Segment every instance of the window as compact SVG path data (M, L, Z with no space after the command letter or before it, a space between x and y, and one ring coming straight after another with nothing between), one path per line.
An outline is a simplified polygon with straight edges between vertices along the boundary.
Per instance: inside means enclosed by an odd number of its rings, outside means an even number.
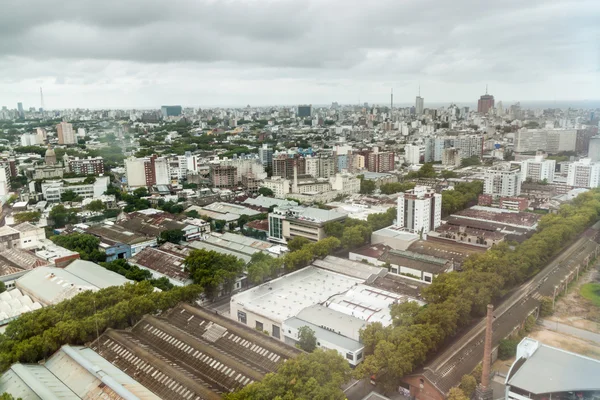
M272 327L272 336L279 339L280 337L280 328L278 326L274 325Z
M263 331L264 330L263 323L259 321L256 321L256 329L260 331Z
M430 276L424 276L425 283L426 282L432 283L431 282L432 280Z
M361 360L363 356L363 353L361 352L359 353L358 354L356 358L357 360Z
M354 356L353 353L348 352L347 354L346 352L346 357L347 359L352 361L354 360Z
M246 313L242 311L238 311L238 322L240 322L246 324L247 324L247 318Z

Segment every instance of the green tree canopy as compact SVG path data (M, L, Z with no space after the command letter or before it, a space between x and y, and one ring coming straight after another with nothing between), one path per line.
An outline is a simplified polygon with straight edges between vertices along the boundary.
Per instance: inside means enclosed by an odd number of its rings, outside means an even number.
M178 229L173 229L175 230L167 230L160 233L159 242L161 243L170 242L175 244L179 244L180 242L184 240L184 233L182 230Z
M49 214L50 219L53 221L52 227L57 228L61 228L68 224L73 224L77 223L78 219L74 210L66 209L64 205L58 204L53 207Z
M314 351L317 347L317 339L314 330L307 326L303 326L298 329L298 341L297 346L301 349L309 353Z
M81 259L96 262L103 262L106 258L106 254L99 250L100 239L92 235L75 232L69 234L52 236L50 239L58 245L79 253L81 258Z
M267 374L263 380L251 384L236 392L223 396L227 400L264 400L283 399L343 400L347 397L339 387L350 379L350 367L346 360L335 350L324 351L318 348L315 352L302 354L297 357L288 360L280 366L276 373Z
M99 212L104 210L105 208L104 204L101 200L97 199L90 202L86 207L89 211L95 212Z
M311 243L311 241L310 240L306 238L301 236L296 236L298 237L295 237L289 241L288 241L287 245L290 251L294 251L299 250L305 245Z
M82 197L78 195L72 190L66 190L60 195L61 202L74 202L81 201Z
M258 189L258 193L261 195L266 196L273 196L274 194L274 192L270 189L266 187L262 187Z
M211 250L194 250L185 258L185 268L190 274L192 280L203 288L207 296L213 298L218 294L220 287L226 293L231 291L236 279L244 268L244 262L233 255L227 255Z
M13 215L16 223L31 222L38 222L41 217L41 212L37 211L28 211L24 212L21 212Z

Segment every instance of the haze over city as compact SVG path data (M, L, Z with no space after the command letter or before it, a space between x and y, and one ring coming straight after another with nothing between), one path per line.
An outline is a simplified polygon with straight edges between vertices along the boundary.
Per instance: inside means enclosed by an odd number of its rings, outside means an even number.
M3 7L0 20L0 104L13 106L16 101L39 108L39 86L44 88L47 108L149 108L171 103L192 106L230 106L291 104L370 103L385 103L392 86L398 104L412 102L420 84L422 95L431 103L472 102L484 93L486 83L496 98L506 101L546 100L551 101L598 99L599 80L598 49L600 3L596 1L518 1L486 2L463 0L450 2L381 0L368 3L344 0L322 1L172 1L167 5L158 1L80 0L52 1L29 1L26 7Z

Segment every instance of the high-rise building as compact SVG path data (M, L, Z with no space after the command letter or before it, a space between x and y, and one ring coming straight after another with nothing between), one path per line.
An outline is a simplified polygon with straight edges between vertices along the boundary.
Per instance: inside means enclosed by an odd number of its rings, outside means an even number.
M33 133L26 133L22 135L21 136L21 146L34 146L38 144L39 144L37 134Z
M484 184L484 194L492 195L494 198L510 196L511 197L519 196L521 191L521 171L510 169L506 166L497 168L486 170Z
M174 106L162 106L161 109L161 113L164 119L172 116L180 116L182 113L182 107L178 105Z
M417 145L407 144L404 149L405 149L405 162L408 164L419 164L420 162L420 147Z
M24 119L24 111L23 104L20 102L18 102L17 105L18 116L20 119Z
M415 110L416 115L422 115L424 111L424 98L419 95L419 96L416 97Z
M566 151L575 151L577 144L577 130L573 129L533 129L521 128L516 132L514 142L514 149L516 153L527 152L534 152L540 150L550 153L556 153Z
M40 143L40 144L45 142L47 138L47 133L45 129L43 128L38 127L37 129L36 127L36 133L38 137L38 143Z
M524 160L521 165L521 177L522 181L529 180L536 182L544 181L551 184L554 180L554 174L557 161L544 159L544 155L537 155L535 158Z
M215 165L210 167L210 177L212 185L217 188L231 188L236 186L237 176L237 168L233 166L227 166Z
M487 92L487 85L486 87L486 94L481 96L478 102L478 113L483 114L487 114L490 109L494 107L494 99L493 95L489 95Z
M398 198L397 209L397 225L413 232L426 234L428 232L434 230L441 225L441 214L442 198L441 194L436 193L435 190L422 186L416 186L414 189L401 193Z
M336 163L334 159L329 157L306 157L305 161L306 165L306 174L310 175L315 178L328 178L335 175L335 171Z
M260 147L258 152L260 160L264 167L270 167L272 166L273 158L273 148L268 144L262 144L262 146Z
M297 116L301 118L310 117L312 114L312 105L299 105L297 108Z
M58 143L67 145L72 144L76 144L77 142L73 128L72 124L64 121L56 125L58 137Z
M360 153L365 156L365 165L366 169L370 172L386 172L391 171L395 169L395 156L393 152L381 152L377 151L371 151Z
M282 153L284 154L279 154L273 157L273 165L272 176L278 176L289 179L292 179L294 175L294 165L298 166L297 167L297 174L302 175L306 174L306 167L305 158L298 155L299 154L291 155L293 154Z
M585 159L582 159L570 165L567 178L567 184L575 187L592 188L600 187L600 162L594 162L589 158Z
M462 160L459 149L453 148L447 148L443 150L442 155L442 165L445 165L459 167L461 164Z
M595 136L591 138L590 137L588 155L592 162L600 162L600 136Z

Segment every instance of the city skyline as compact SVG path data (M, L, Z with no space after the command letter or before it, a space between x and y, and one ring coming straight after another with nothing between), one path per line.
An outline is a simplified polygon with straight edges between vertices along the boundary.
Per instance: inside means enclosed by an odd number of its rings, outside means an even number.
M46 109L83 108L151 108L165 104L208 106L239 106L246 105L360 103L389 104L389 89L393 86L395 104L413 103L420 83L421 95L427 103L475 103L489 83L489 91L500 101L568 101L597 100L599 65L593 51L599 30L596 22L600 5L593 1L555 1L484 3L463 0L451 3L379 1L366 7L349 7L341 1L295 3L290 1L270 2L196 2L181 0L166 8L157 2L93 2L40 2L26 11L12 6L0 15L3 40L0 51L0 104L11 108L19 101L27 107L40 108L39 87L43 87Z

